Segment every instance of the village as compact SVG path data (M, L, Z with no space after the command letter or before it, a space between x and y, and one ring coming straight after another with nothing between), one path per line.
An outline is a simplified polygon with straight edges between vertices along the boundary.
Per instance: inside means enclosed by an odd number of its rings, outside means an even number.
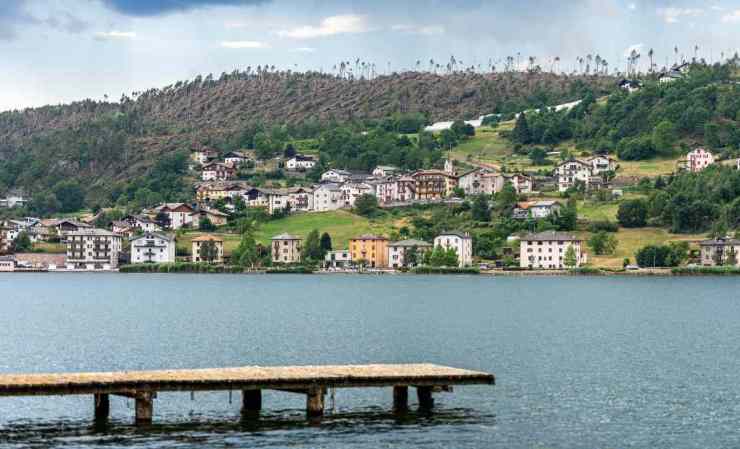
M112 221L107 228L95 228L96 216L86 219L64 218L39 219L31 217L5 220L0 229L0 271L114 271L125 265L188 263L198 264L227 265L231 263L223 237L216 233L202 233L191 239L187 255L177 250L177 235L189 230L217 229L226 225L237 204L273 215L308 214L355 208L359 199L370 196L384 209L401 208L416 205L459 205L465 196L496 195L509 185L521 199L512 212L512 218L518 220L538 220L559 215L564 202L556 197L576 188L592 191L607 191L616 198L622 195L619 189L610 189L610 180L619 168L618 161L604 154L564 160L554 168L552 180L541 181L551 185L549 195L538 191L535 176L523 173L502 173L491 167L472 167L460 171L449 158L442 169L406 173L393 166L378 166L369 174L331 168L320 174L320 182L309 186L280 187L254 187L234 177L241 166L258 163L245 152L228 152L222 155L210 148L192 151L192 168L202 180L195 187L195 197L193 203L167 203ZM326 272L361 272L407 271L434 261L435 265L463 269L516 268L526 270L562 270L580 268L590 263L585 242L574 233L549 231L521 233L509 236L509 253L515 263L505 266L475 256L472 236L467 232L447 230L428 242L410 238L394 240L384 235L357 235L350 238L346 248L326 248L319 268ZM301 266L305 238L284 232L272 237L268 249L272 266ZM701 265L722 265L730 254L740 250L740 241L732 239L713 239L699 242ZM716 163L712 153L698 147L686 155L677 169L698 172ZM283 162L287 172L303 173L314 168L318 159L305 155L296 155ZM63 252L29 252L29 244L50 242L64 248ZM8 195L0 201L0 207L9 208L24 205L23 195ZM740 159L734 165L740 169Z

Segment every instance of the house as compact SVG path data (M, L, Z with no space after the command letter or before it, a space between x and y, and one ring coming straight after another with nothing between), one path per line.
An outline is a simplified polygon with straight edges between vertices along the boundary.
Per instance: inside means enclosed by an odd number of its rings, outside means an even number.
M204 207L199 209L196 214L197 214L198 219L196 224L194 219L193 227L199 225L200 221L205 218L208 218L213 225L218 226L223 226L227 224L229 215L218 210Z
M532 177L517 173L515 174L508 174L500 175L503 177L503 181L498 189L499 183L494 184L494 193L500 192L506 182L510 182L518 194L532 193L534 189L534 182Z
M201 177L202 181L216 181L214 180L225 181L231 179L236 176L236 170L231 166L225 164L212 162L205 165L202 170Z
M415 182L415 199L420 200L440 200L451 195L453 190L458 184L457 177L444 171L436 170L422 170L411 175Z
M540 219L549 217L554 214L559 214L562 205L557 201L551 200L519 203L514 212L514 218L524 219L529 218Z
M250 187L237 181L227 182L220 181L218 182L213 182L203 183L196 188L196 197L199 202L205 202L216 201L222 199L233 199L243 194Z
M130 260L131 264L154 263L173 263L176 259L176 242L174 236L161 233L147 233L141 236L130 239Z
M532 269L561 269L566 268L566 264L565 257L569 247L573 248L575 252L575 259L576 263L575 267L579 267L586 262L586 255L582 251L582 240L571 234L560 232L548 231L543 233L531 234L527 234L520 239L520 267Z
M248 207L262 207L267 208L269 205L269 197L270 189L260 188L251 188L242 193L243 198Z
M352 261L356 264L372 268L386 268L388 265L388 245L389 241L386 237L371 235L364 235L359 237L351 239L349 243L349 248Z
M447 232L441 234L434 239L434 247L441 247L445 249L453 249L457 252L459 267L467 267L472 265L472 257L473 253L472 238L468 233L454 232Z
M343 196L343 192L339 184L333 183L323 183L314 189L313 210L317 212L322 212L336 210L342 208L344 205Z
M294 236L286 233L272 237L272 262L280 264L293 264L301 262L302 242L302 238L298 236Z
M599 175L606 172L612 171L616 171L618 167L618 162L614 159L606 155L595 155L585 159L585 162L591 165L591 171L592 175Z
M286 163L286 169L292 171L303 171L312 169L316 165L316 161L312 156L297 155L290 159Z
M335 169L330 169L322 174L320 179L322 183L323 182L342 183L346 182L350 179L351 175L350 171Z
M74 270L109 270L117 268L119 255L122 249L122 237L109 231L101 229L82 229L66 234L66 244L67 248L66 259L66 263L67 269Z
M136 230L129 222L121 220L122 221L114 221L111 223L112 231L115 234L127 237L133 236Z
M324 263L325 268L330 269L344 269L349 268L352 264L352 260L351 255L349 250L337 250L333 251L329 251L325 256Z
M233 167L238 167L246 163L251 160L249 156L245 153L237 151L232 151L224 154L224 163Z
M637 80L633 80L623 79L618 83L618 87L627 91L631 93L638 91L642 87L642 83Z
M198 263L205 262L218 264L222 264L224 261L224 242L221 238L211 235L204 235L194 238L192 241L192 263ZM209 254L206 254L204 249L209 248L213 251Z
M592 174L592 164L576 159L572 159L558 164L556 171L558 176L558 187L560 192L565 192L570 188L575 187L576 183L580 182L587 185Z
M22 207L26 205L28 201L22 194L18 193L8 193L4 198L0 198L0 208L9 208Z
M486 175L493 174L492 170L484 168L478 168L462 174L458 178L458 186L463 189L466 195L491 194L493 193L493 184L489 181L490 188L486 189ZM493 177L487 177L488 181Z
M710 152L702 148L697 148L687 154L686 161L686 168L691 172L695 173L699 172L703 170L707 167L714 164L715 160L714 155Z
M408 202L413 201L416 197L416 181L412 176L408 175L404 175L397 179L397 193L399 202Z
M411 268L420 264L425 253L433 249L433 245L423 241L412 239L389 243L388 246L388 262L390 267L395 268ZM415 255L411 256L412 252Z
M15 271L16 263L15 256L11 255L5 256L0 256L0 272L11 272Z
M400 169L396 167L392 166L378 166L372 171L372 175L378 177L387 177L395 175L399 173Z
M340 186L342 194L343 207L352 208L355 204L357 199L361 196L367 194L374 195L375 189L370 184L362 182L348 182Z
M193 225L194 220L196 220L196 214L193 207L185 203L166 203L154 209L155 214L158 215L162 214L166 215L168 223L168 228L175 230Z
M669 83L683 78L685 74L689 72L690 68L690 63L683 63L679 65L675 65L668 71L663 72L658 75L659 83Z
M214 160L218 157L218 153L215 149L204 148L202 149L196 150L192 153L191 158L196 162L202 165L204 165Z
M373 190L372 194L377 197L379 204L388 204L396 202L399 200L398 189L398 181L393 177L386 177L371 181L366 182Z
M292 211L305 212L312 211L314 203L314 192L312 189L303 187L294 187L283 189L262 189L262 192L266 195L268 211L271 215L277 211L283 210L287 207Z
M65 268L66 264L66 253L59 254L57 253L15 253L16 267L38 270L54 271Z
M722 266L731 264L740 268L740 263L737 262L740 260L740 240L728 238L717 238L715 239L705 240L700 242L701 256L701 265L706 266ZM734 257L734 263L731 261Z
M128 215L130 216L124 217L122 221L126 222L130 226L137 230L145 233L149 232L149 233L161 231L161 227L155 222L146 216L144 215Z

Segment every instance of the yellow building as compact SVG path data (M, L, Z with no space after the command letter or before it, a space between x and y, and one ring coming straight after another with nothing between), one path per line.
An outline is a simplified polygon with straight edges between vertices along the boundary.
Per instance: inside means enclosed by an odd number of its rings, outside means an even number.
M389 240L381 236L365 235L350 240L349 245L351 258L354 263L364 262L366 267L377 268L388 268L388 246Z

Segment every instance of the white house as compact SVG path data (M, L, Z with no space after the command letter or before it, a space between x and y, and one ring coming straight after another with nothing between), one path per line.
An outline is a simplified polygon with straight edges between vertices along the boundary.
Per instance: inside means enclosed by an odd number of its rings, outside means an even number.
M290 159L286 163L286 168L293 171L298 170L308 170L313 168L316 164L316 160L310 156L297 155Z
M375 190L373 187L366 183L358 182L349 182L342 185L340 188L342 192L342 200L344 203L344 207L353 208L358 197L367 194L374 194Z
M575 259L576 263L575 267L579 267L586 262L586 255L582 251L582 240L571 234L551 231L535 234L528 234L520 239L520 267L534 269L560 269L567 268L566 265L565 257L569 247L573 247L575 252Z
M558 201L550 200L545 200L539 201L518 204L517 208L514 212L515 218L530 218L539 219L546 218L554 214L560 213L561 205Z
M484 168L478 168L465 173L459 176L457 185L465 191L466 195L489 194L493 193L494 189L492 180L493 178L487 175L493 174L491 170Z
M237 167L245 163L250 160L249 156L242 152L236 151L232 151L227 153L224 157L224 162L229 165L233 167Z
M343 193L339 184L331 183L326 183L318 186L314 191L313 210L317 212L322 212L336 210L341 208L344 206Z
M232 178L236 175L236 170L231 166L225 164L217 163L209 163L203 167L201 177L203 181L224 181Z
M707 167L714 164L715 160L714 155L710 152L702 148L697 148L687 154L687 169L690 171L695 173L703 170Z
M586 162L574 159L573 160L565 161L559 164L557 170L559 191L564 192L575 185L579 181L587 185L592 174L592 165Z
M9 194L4 198L0 198L0 208L12 208L25 206L27 204L27 200L23 196L19 194Z
M155 213L158 214L162 213L167 216L169 224L168 228L175 230L192 225L196 218L195 219L196 214L194 209L189 205L185 203L166 203L154 209Z
M122 247L122 237L106 230L98 229L83 229L78 231L68 233L66 240L67 249L66 258L66 263L67 269L104 270L110 270L118 267L118 257Z
M352 260L350 251L347 249L342 250L338 250L332 251L327 252L324 262L325 267L329 269L347 268L352 265Z
M400 172L399 168L392 166L378 166L372 171L372 175L378 177L386 177L394 175Z
M617 161L607 155L593 155L584 161L591 165L592 175L599 175L605 172L612 171L616 171L618 167Z
M301 237L283 233L272 238L272 249L271 254L273 263L292 264L301 262L302 244L303 240Z
M176 252L176 244L174 236L158 233L147 233L144 235L137 237L131 239L131 255L130 260L132 264L151 263L170 263L175 262Z
M453 232L448 232L440 235L435 238L434 243L434 247L442 247L446 249L453 248L457 254L459 263L459 267L466 267L472 265L473 248L471 236L467 233Z
M212 149L204 148L199 150L194 151L192 155L192 159L202 165L204 165L218 157L218 152Z
M350 171L335 169L331 169L321 174L321 181L324 182L342 183L346 182L350 179L351 175Z
M376 180L367 182L374 190L373 194L378 198L378 202L382 204L387 204L399 201L398 184L397 179L393 177L386 177L384 178L380 178Z
M509 175L507 174L502 175L504 179L503 183L501 183L501 188L495 188L498 186L498 182L494 186L494 192L497 193L503 188L503 184L507 181L511 183L515 190L518 194L522 194L531 193L534 188L534 183L532 177L517 173Z

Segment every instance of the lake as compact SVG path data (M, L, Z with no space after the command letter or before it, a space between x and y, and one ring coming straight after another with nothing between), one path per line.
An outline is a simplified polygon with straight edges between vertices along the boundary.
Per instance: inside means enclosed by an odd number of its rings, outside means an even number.
M0 448L121 448L321 447L326 448L681 448L738 447L740 443L740 299L735 278L514 277L324 276L133 275L103 274L7 274L0 276L0 372L61 372L269 365L429 362L496 373L497 386L456 387L453 394L438 394L434 415L393 416L390 389L338 389L320 426L305 421L305 398L291 393L265 392L262 421L244 425L239 422L240 397L236 391L230 404L228 393L161 393L155 403L154 428L144 431L133 427L133 404L125 398L111 397L112 425L102 432L92 429L92 397L0 398Z

